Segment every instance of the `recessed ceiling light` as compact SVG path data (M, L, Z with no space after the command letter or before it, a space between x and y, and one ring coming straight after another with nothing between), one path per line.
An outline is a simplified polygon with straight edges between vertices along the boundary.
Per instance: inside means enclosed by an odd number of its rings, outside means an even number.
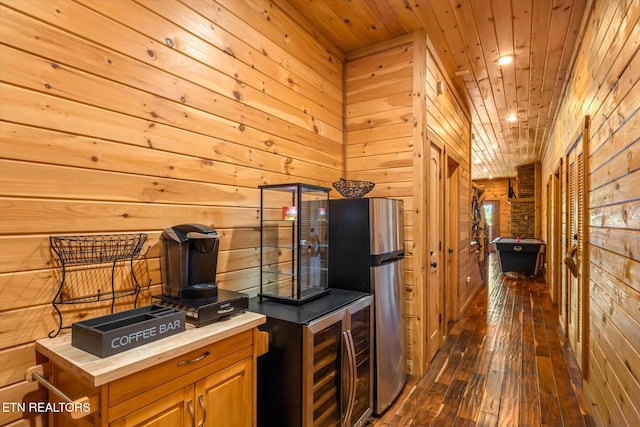
M484 169L483 167L483 173L487 173L488 171L489 170L485 167Z
M497 65L506 65L512 63L514 59L513 55L506 55L499 58L497 63L499 64Z
M511 114L505 119L510 122L514 122L517 121L517 115L515 114Z

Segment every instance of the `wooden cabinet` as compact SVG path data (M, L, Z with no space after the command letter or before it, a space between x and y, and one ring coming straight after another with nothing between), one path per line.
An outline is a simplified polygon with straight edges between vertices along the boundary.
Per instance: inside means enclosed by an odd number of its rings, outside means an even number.
M138 352L130 357L140 356L141 352L148 350L152 362L137 370L126 365L114 368L115 372L106 371L110 360L114 363L125 360L127 352L104 359L82 355L75 348L67 349L69 353L84 358L84 362L70 365L63 355L40 349L50 359L48 376L51 383L73 399L87 395L91 403L91 414L73 421L66 413L51 413L50 426L85 425L111 427L148 426L167 427L186 426L247 427L255 425L256 391L255 366L257 356L266 351L267 334L254 327L263 322L264 316L247 313L230 319L223 323L238 321L237 317L250 316L253 326L236 333L225 333L226 338L206 340L202 331L208 328L215 328L218 324L190 330L176 336L140 347ZM186 351L174 356L179 339L188 339L189 332L199 337L195 344L189 341Z
M253 411L253 374L252 359L248 357L230 366L210 375L194 384L172 392L141 408L133 411L109 423L110 427L157 426L234 426L243 427L252 425ZM127 404L133 403L128 400Z

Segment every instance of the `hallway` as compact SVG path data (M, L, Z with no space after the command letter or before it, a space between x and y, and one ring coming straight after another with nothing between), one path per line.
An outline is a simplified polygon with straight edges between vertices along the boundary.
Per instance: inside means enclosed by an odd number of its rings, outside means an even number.
M442 348L436 355L428 372L423 378L409 381L402 394L393 406L380 417L371 421L369 427L404 426L473 426L593 426L582 391L581 377L573 354L559 326L556 308L551 302L547 287L541 273L534 279L516 273L500 274L495 255L489 257L488 286L483 286L461 319L451 327L450 333Z

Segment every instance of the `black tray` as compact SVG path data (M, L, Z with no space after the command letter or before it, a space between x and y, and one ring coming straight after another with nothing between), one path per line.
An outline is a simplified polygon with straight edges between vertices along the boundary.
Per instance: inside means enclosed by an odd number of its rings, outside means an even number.
M165 307L158 305L150 305L139 308L78 322L72 324L72 345L97 356L103 358L185 331L185 314L183 310Z

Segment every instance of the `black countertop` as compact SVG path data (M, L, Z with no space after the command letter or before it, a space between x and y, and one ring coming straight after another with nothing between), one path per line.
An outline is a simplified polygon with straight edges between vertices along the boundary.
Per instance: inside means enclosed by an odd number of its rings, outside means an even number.
M253 297L249 299L249 306L248 310L255 313L263 314L270 317L299 324L308 324L314 320L370 294L362 292L332 288L330 292L318 298L299 305L283 303L263 297Z

